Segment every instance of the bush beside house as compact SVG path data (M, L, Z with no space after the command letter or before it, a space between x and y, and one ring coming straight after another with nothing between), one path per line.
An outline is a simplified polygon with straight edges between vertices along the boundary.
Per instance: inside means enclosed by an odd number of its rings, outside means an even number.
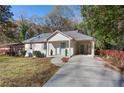
M33 51L33 56L38 57L45 57L45 55L39 51Z
M21 56L25 56L26 52L25 50L21 50Z

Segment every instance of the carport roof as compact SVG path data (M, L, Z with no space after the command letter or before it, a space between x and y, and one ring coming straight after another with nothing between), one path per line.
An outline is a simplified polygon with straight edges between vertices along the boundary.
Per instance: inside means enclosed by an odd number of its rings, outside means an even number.
M91 37L87 35L81 33L76 30L77 31L73 31L63 32L63 33L71 37L75 40L77 41L86 40L93 40L93 37Z

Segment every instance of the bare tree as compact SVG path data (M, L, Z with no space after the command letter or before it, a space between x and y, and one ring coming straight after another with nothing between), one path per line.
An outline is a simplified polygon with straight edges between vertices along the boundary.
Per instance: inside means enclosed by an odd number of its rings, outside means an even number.
M59 30L64 31L70 30L74 30L76 26L74 25L76 25L74 21L73 23L73 20L72 20L74 16L73 10L69 7L67 6L55 6L52 12L51 12L46 16L44 18L42 22L42 25L45 27L50 28L51 31Z

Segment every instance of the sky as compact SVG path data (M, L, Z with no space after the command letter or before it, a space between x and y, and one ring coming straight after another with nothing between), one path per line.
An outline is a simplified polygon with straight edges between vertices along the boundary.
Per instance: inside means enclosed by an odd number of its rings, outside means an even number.
M12 5L11 11L13 12L14 16L13 15L14 19L19 19L20 14L22 14L26 16L26 17L30 17L34 15L40 16L44 16L47 15L51 10L52 12L53 6L48 5L50 6L44 5Z
M29 18L34 15L39 16L45 16L46 15L53 10L54 6L50 5L12 5L11 11L12 11L14 15L13 18L16 20L18 20L20 16L20 14L22 14L28 18ZM80 18L80 13L79 9L77 9L75 10L74 8L74 12L78 21Z

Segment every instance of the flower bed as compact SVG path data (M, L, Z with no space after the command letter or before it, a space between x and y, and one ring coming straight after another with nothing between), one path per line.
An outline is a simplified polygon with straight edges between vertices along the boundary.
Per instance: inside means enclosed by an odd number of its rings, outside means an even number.
M69 57L63 57L61 60L65 63L67 63L69 59Z
M102 54L102 57L105 57L103 58L107 60L110 61L109 64L110 64L117 67L121 70L124 70L124 51L112 50L97 50L97 54L98 52L101 56ZM109 63L107 63L107 64L108 64Z

